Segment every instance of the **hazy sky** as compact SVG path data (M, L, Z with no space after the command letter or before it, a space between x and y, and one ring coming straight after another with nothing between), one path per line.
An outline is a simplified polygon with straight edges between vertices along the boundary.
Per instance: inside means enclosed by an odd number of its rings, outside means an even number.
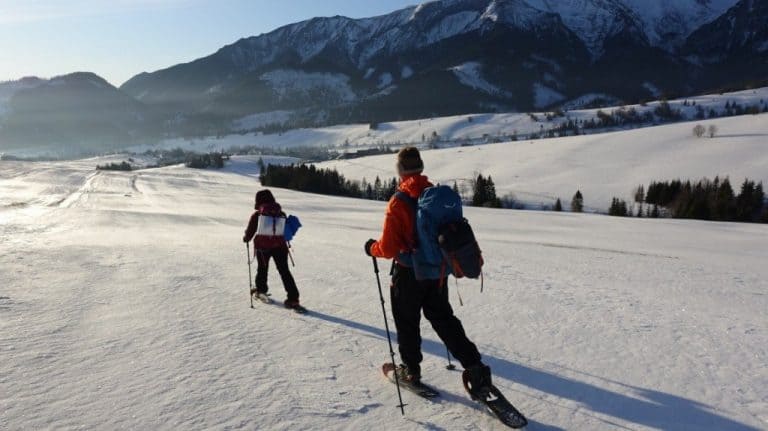
M31 75L47 78L76 71L95 72L117 86L140 72L157 70L211 54L221 47L242 38L269 32L281 26L317 16L343 15L356 18L380 15L411 5L418 4L424 0L0 0L0 81L12 80Z

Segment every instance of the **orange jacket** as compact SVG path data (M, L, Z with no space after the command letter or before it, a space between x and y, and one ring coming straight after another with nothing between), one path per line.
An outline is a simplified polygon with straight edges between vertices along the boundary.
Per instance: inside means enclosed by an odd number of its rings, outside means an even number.
M410 252L415 241L414 234L415 213L407 203L393 196L389 200L385 215L382 234L379 240L372 244L370 251L373 256L383 258L395 258L402 252ZM406 193L414 199L418 199L418 197L425 188L432 186L427 177L419 174L404 177L397 190Z

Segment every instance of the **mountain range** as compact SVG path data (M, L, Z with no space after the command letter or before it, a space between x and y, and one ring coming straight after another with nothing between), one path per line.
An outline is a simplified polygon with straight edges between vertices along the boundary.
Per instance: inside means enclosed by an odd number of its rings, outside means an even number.
M382 16L360 19L341 17L316 18L279 28L269 33L242 39L206 57L158 71L136 75L121 86L104 91L87 90L118 106L106 111L99 109L95 124L112 115L109 126L97 128L120 139L172 134L206 135L253 129L269 130L357 122L376 122L478 112L542 110L573 100L631 102L757 85L768 77L768 0L441 0L406 8ZM60 95L49 81L38 81L39 86L12 91L6 88L19 83L0 84L0 140L18 139L30 134L28 121L39 121L31 110L20 110L19 106L51 106L43 98ZM78 108L86 116L90 109Z

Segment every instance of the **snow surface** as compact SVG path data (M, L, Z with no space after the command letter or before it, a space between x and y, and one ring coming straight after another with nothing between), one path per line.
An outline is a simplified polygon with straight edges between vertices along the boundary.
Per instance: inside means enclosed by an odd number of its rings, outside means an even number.
M534 106L539 109L553 105L564 100L566 98L561 93L540 83L534 83L533 87L534 99Z
M585 44L595 58L599 57L603 51L603 44L606 39L621 31L624 25L616 16L621 10L620 3L600 0L525 0L538 9L558 14L564 25L574 32Z
M379 366L390 358L371 260L362 253L363 242L379 233L385 203L272 190L287 211L300 217L304 225L292 244L296 265L292 269L309 314L301 317L276 306L249 307L245 248L240 240L258 188L254 159L236 158L225 171L193 170L179 166L133 172L93 171L95 160L49 163L0 161L0 429L180 429L465 430L504 429L464 394L458 372L445 370L445 349L427 323L423 322L424 378L443 393L443 401L431 403L404 392L405 418L398 413L395 388L380 376ZM611 430L618 429L755 430L768 428L768 317L767 227L762 225L618 218L581 214L466 208L486 257L484 293L473 280L459 282L465 305L459 307L452 281L450 296L466 330L492 368L496 385L530 418L529 430ZM269 284L276 300L285 297L273 269ZM434 152L426 152L428 169L434 169ZM387 262L380 263L385 290Z
M478 173L492 177L500 197L509 194L522 203L535 206L553 205L558 197L567 204L578 189L582 191L586 208L597 211L607 211L614 196L632 202L633 190L640 184L647 186L651 181L682 179L698 180L704 177L729 176L735 191L746 178L768 184L768 114L701 121L697 123L683 123L611 133L539 140L526 140L422 152L426 170L435 181L447 184L457 183L466 187ZM395 176L393 155L327 162L318 165L335 168L348 178L373 180L377 175L383 178ZM720 131L715 138L695 138L692 133L693 124L716 125Z
M393 78L392 74L388 72L386 72L378 76L379 77L377 87L377 88L382 89L391 85L394 79Z
M466 31L477 21L479 14L477 11L463 11L446 16L437 24L431 27L424 37L422 43L426 45L435 43Z
M653 83L649 82L643 82L643 87L648 91L655 97L659 97L662 95L662 91L656 86Z
M482 76L482 64L477 62L468 62L451 68L450 69L459 80L464 85L484 92L491 95L497 95L505 97L511 97L511 93L499 88L492 83L486 80Z
M736 4L739 0L620 0L633 11L642 24L648 38L654 44L673 46L680 43L695 30L719 17Z
M523 0L538 10L559 14L564 24L583 40L595 59L603 53L603 44L607 39L623 30L627 24L620 17L629 16L652 45L670 49L680 44L695 30L720 16L737 3L738 0L582 0Z

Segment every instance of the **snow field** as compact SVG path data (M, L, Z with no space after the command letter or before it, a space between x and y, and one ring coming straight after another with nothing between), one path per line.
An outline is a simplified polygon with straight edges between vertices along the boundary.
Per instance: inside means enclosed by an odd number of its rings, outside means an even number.
M511 194L517 200L530 206L553 205L558 196L566 209L577 189L583 193L586 210L607 212L613 196L633 202L633 190L641 184L647 187L650 182L678 179L697 181L702 178L729 177L736 194L745 178L768 184L768 114L683 123L619 132L541 140L529 140L422 152L426 174L436 183L467 185L479 174L492 177L499 197ZM349 179L373 181L378 174L382 179L395 176L394 164L396 159L393 154L356 159L325 162L318 167L335 168ZM717 125L719 132L715 138L696 138L691 134L694 124Z
M361 248L367 238L378 236L385 204L272 189L288 213L299 215L304 225L292 245L296 266L292 269L309 315L299 316L276 305L248 305L245 247L240 239L259 187L251 160L236 158L226 171L203 171L174 167L130 172L92 171L93 162L0 163L0 202L28 202L24 205L0 206L0 273L0 428L7 429L404 429L503 429L463 393L458 372L445 371L445 349L427 323L423 322L424 378L443 393L443 401L431 404L404 393L406 418L399 415L394 387L379 375L379 365L389 359L373 267ZM475 280L458 283L465 305L459 306L453 281L450 295L458 316L492 368L496 384L531 421L531 430L762 429L768 425L768 373L766 369L767 231L764 225L614 218L593 215L466 208L486 257L484 293ZM277 302L285 297L273 266L269 286ZM380 261L382 284L386 295L388 262Z

